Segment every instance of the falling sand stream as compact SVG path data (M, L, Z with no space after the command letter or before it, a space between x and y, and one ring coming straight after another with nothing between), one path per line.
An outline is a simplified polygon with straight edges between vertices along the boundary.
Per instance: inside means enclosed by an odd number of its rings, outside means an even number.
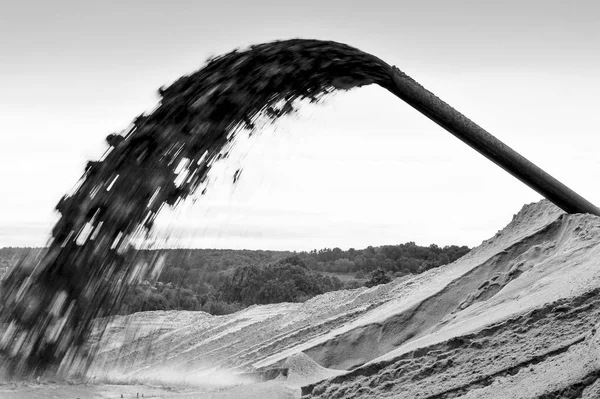
M47 251L40 261L31 266L23 263L14 268L0 286L0 361L13 373L25 375L46 370L68 373L84 373L93 358L95 349L89 339L93 324L103 330L102 318L115 313L127 289L152 272L156 262L147 263L136 258L135 244L148 235L159 212L165 206L175 206L193 193L203 193L207 188L207 175L215 161L227 157L236 135L243 131L251 133L260 117L274 120L293 111L300 101L316 102L334 90L345 90L378 83L568 212L586 212L600 214L600 210L570 190L422 87L408 76L374 56L340 43L324 41L295 39L258 45L243 51L235 51L211 60L200 70L159 91L161 99L153 113L136 117L127 133L108 135L109 148L99 161L89 162L76 190L62 198L56 208L62 216L54 227Z
M160 103L151 114L138 116L124 135L113 134L106 137L109 148L99 161L89 162L76 190L62 199L56 207L62 216L54 227L47 252L39 262L31 267L17 266L3 282L0 306L0 322L5 326L0 338L0 354L13 373L24 374L50 369L65 372L84 372L94 353L94 347L87 344L93 320L114 313L127 289L151 271L153 265L136 261L134 241L149 233L157 215L165 205L174 206L192 194L205 191L207 174L214 162L226 156L234 138L241 131L252 130L258 118L265 117L274 120L293 111L299 100L316 102L329 93L375 83L386 88L393 86L393 68L374 56L340 43L312 40L287 40L254 46L244 51L237 51L212 59L200 70L159 91Z

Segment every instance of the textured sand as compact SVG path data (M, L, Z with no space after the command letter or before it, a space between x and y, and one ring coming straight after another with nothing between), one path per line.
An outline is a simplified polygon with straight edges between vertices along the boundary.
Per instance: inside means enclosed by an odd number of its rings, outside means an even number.
M506 227L463 258L452 264L378 287L328 293L301 304L282 304L252 307L232 315L211 316L201 312L148 312L114 319L101 342L101 353L88 376L98 382L172 386L182 390L177 394L203 398L240 397L300 397L342 398L398 397L403 398L600 398L598 340L595 327L600 315L600 218L588 215L567 215L546 201L525 206ZM97 385L85 388L97 395L106 385ZM3 394L19 392L19 388L4 387ZM158 397L171 397L172 391L164 391Z

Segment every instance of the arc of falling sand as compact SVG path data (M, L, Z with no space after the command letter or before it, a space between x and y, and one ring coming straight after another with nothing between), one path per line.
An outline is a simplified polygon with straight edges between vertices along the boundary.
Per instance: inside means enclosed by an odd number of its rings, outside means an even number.
M161 97L159 105L152 113L136 118L127 133L108 135L109 149L100 161L88 163L84 174L74 192L64 197L56 207L62 216L53 229L48 251L33 268L15 267L3 283L0 319L6 327L0 341L0 352L13 372L24 374L52 368L65 372L84 372L90 365L95 349L89 342L93 321L101 332L106 327L107 319L97 319L111 314L117 309L129 286L142 279L153 265L138 259L132 244L133 239L149 232L156 217L164 205L174 206L195 192L205 192L207 174L214 162L227 156L236 135L244 129L252 130L260 116L274 120L293 111L300 100L317 102L333 91L375 84L385 88L567 212L600 214L600 210L434 95L401 71L376 57L344 44L327 41L294 39L258 45L211 59L203 68L158 91Z

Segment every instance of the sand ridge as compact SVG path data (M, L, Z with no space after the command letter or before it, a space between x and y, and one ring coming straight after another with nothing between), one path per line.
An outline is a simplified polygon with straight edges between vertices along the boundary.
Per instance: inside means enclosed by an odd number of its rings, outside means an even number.
M87 376L97 382L108 383L181 386L218 397L271 397L361 398L378 397L414 397L435 399L466 398L539 398L580 397L592 399L600 391L597 323L600 313L600 218L588 215L567 215L546 200L524 207L504 229L456 262L418 275L405 277L381 286L334 292L316 297L304 303L288 303L251 307L231 315L213 316L200 312L147 312L112 319L105 335L97 338L100 352Z

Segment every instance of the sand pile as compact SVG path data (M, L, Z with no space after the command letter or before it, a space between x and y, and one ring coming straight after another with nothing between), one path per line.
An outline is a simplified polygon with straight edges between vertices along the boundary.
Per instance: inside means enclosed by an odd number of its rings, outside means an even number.
M367 349L371 346L378 355L348 373L306 388L304 392L315 397L396 397L400 392L407 397L440 398L468 397L513 398L596 397L597 387L592 387L600 373L596 329L600 314L600 218L588 215L568 215L540 210L543 205L526 208L508 227L486 242L472 254L473 258L515 235L511 228L522 228L523 222L535 215L546 215L546 223L453 280L448 281L447 285L400 314L390 315L382 322L353 330L305 351L310 356L321 364L328 362L340 364L350 357L357 363L369 359Z
M459 311L461 306L481 289L481 285L507 272L513 267L512 258L515 254L502 255L513 247L528 248L538 233L561 218L565 214L546 200L540 203L525 206L506 228L498 232L494 238L488 240L455 263L431 270L407 280L392 283L361 292L351 303L355 306L362 306L370 309L339 327L287 350L257 362L256 366L263 367L278 361L298 351L303 351L325 367L340 369L350 369L394 350L405 342L414 340L422 335L428 334L439 325L447 322L447 318Z
M177 383L165 374L166 369L187 385L203 376L225 376L232 384L217 390L203 386L200 391L218 397L300 397L332 398L411 397L444 399L457 398L597 398L600 388L599 334L596 327L600 314L600 217L586 215L567 215L546 201L525 206L503 230L455 263L376 287L328 293L301 304L289 303L251 307L233 315L213 316L200 312L149 312L111 319L106 333L99 342L100 351L87 376L98 381L126 383Z
M329 369L322 367L304 353L298 353L291 356L282 364L286 372L284 377L279 379L287 385L299 387L315 383L324 379L336 376L343 372L340 371Z
M156 312L129 316L113 322L123 327L126 321L158 320L155 331L144 324L144 334L113 335L110 342L106 342L90 373L100 378L109 369L131 378L167 368L195 373L217 370L241 374L248 373L279 376L268 383L291 387L306 386L303 393L317 397L395 397L401 393L408 397L451 398L463 395L490 397L536 397L549 392L589 392L598 370L595 355L598 351L594 327L600 317L600 218L588 215L567 215L545 200L524 207L504 229L455 263L376 287L328 293L301 304L291 303L251 307L233 315L213 316L191 312ZM527 384L527 390L515 388L519 381Z

